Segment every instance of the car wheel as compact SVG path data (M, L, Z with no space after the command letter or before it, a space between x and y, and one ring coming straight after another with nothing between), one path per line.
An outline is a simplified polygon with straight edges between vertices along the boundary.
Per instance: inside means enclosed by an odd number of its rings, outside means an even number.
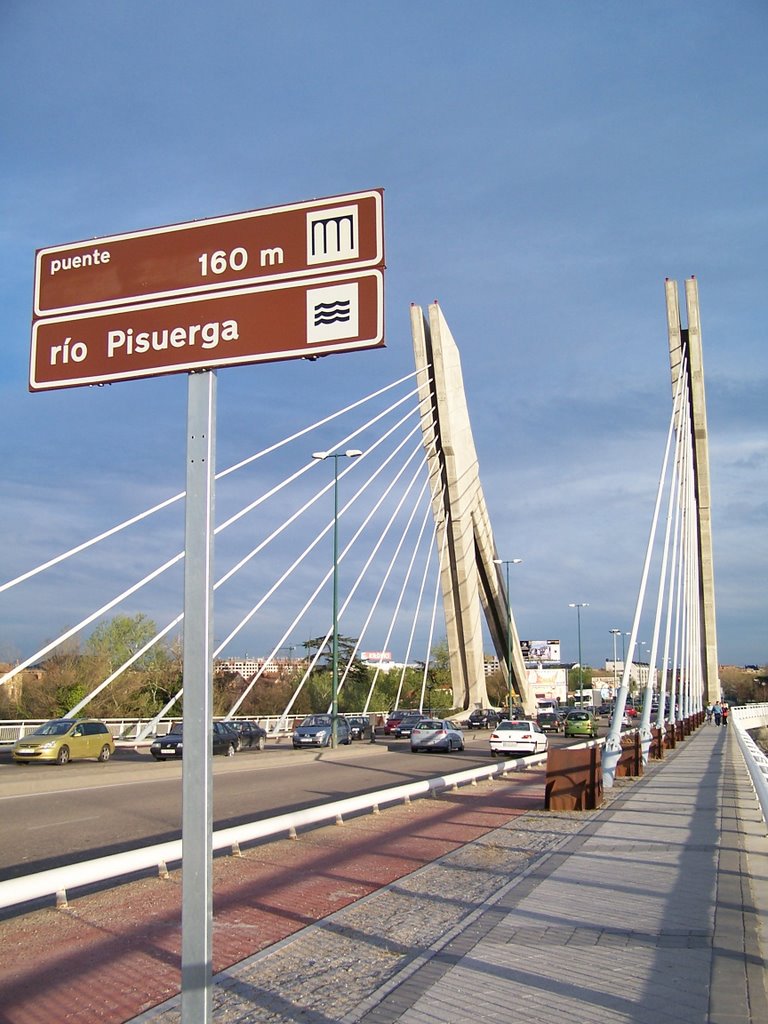
M496 758L497 756L497 751L492 749L490 752L491 756L491 757Z
M233 757L236 752L235 746L233 743L229 743L225 752L227 757Z
M458 748L459 751L464 751L465 747L465 745L463 741L460 744L460 746Z
M262 751L266 748L266 737L260 735L257 745L259 750Z
M111 754L111 750L108 744L104 744L98 756L98 762L107 762L110 758Z
M158 755L154 755L153 753L153 758L157 761L164 761L165 757Z
M29 763L28 761L24 760L16 760L16 763L20 765L28 765Z
M68 763L70 759L70 752L68 746L62 745L59 751L56 760L56 764L63 765Z

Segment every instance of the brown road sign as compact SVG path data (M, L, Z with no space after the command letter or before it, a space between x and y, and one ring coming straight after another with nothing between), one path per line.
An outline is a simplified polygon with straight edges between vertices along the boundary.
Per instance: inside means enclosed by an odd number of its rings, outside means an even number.
M383 346L383 273L376 269L235 289L118 308L40 319L33 323L29 390L36 391L105 383L157 375L293 358L314 358L320 355Z
M37 250L35 274L34 317L46 317L140 302L154 302L183 295L200 295L229 289L366 268L384 268L382 190L373 190L112 236Z

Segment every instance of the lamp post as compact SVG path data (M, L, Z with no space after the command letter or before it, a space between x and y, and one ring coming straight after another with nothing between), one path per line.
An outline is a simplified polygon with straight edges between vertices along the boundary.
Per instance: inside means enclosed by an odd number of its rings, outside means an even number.
M313 458L322 461L332 457L334 461L334 504L333 527L333 613L332 636L332 692L331 715L331 731L330 746L335 749L338 744L338 459L343 458L356 458L363 454L361 450L351 449L344 452L316 452L312 454Z
M613 663L614 685L614 698L616 697L617 687L617 637L621 634L621 630L614 628L609 630L610 633L613 637Z
M506 570L506 605L507 627L507 660L508 682L508 709L510 721L513 716L512 658L511 604L510 599L509 565L521 564L522 559L517 558L509 560L493 559L494 563L498 565L504 565Z
M583 709L583 671L582 658L581 635L580 613L581 609L589 606L588 603L569 603L569 607L576 608L577 612L578 644L579 672L579 681L580 705Z

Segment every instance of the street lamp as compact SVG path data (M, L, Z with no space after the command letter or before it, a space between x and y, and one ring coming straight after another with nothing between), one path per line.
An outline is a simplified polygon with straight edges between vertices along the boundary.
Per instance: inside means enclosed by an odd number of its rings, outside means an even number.
M580 614L581 608L589 607L588 603L569 603L569 607L576 608L577 612L578 640L579 675L580 706L583 708L583 672L582 659L581 636Z
M613 662L614 684L614 698L616 697L617 689L617 637L621 634L621 630L614 628L609 630L610 633L613 637Z
M506 570L506 602L507 624L507 659L508 681L508 708L510 721L513 716L512 658L512 644L511 613L509 571L509 566L522 563L522 559L517 558L509 560L493 559L494 563L498 565L504 565Z
M363 454L361 450L351 449L344 452L313 452L311 458L322 461L332 457L334 461L334 505L333 528L333 614L332 637L332 685L331 730L330 746L335 749L338 744L338 459L343 458L357 458Z

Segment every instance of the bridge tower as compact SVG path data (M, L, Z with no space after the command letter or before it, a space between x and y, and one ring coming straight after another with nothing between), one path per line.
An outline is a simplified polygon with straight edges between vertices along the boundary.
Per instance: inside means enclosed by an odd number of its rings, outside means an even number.
M698 288L695 277L685 281L685 290L688 327L684 328L681 323L677 282L669 280L665 282L672 389L675 394L683 360L687 359L690 383L687 392L692 435L694 484L699 566L699 596L701 631L701 660L704 676L704 694L707 701L712 702L721 698L717 649L712 538L711 501L707 425Z
M440 308L436 302L428 307L428 320L419 306L411 306L411 327L418 378L422 386L421 421L424 446L427 454L437 546L441 561L440 578L444 606L453 690L454 707L488 706L484 666L481 606L502 669L507 675L507 651L511 649L512 682L528 715L535 712L535 699L530 692L521 646L499 565L489 517L479 477L478 463L464 392L461 365L457 347Z

